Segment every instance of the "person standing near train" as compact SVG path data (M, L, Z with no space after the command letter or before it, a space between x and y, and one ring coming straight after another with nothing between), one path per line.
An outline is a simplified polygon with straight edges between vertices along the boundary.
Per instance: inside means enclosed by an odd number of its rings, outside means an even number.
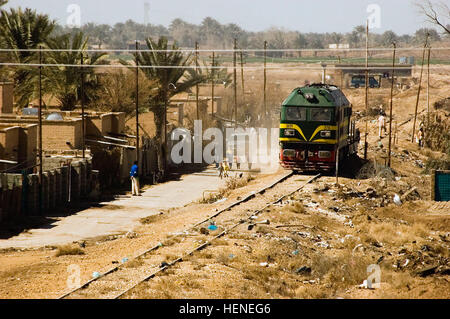
M132 196L141 196L139 188L139 184L138 165L138 161L135 161L133 166L131 168L130 173L130 177L132 185Z

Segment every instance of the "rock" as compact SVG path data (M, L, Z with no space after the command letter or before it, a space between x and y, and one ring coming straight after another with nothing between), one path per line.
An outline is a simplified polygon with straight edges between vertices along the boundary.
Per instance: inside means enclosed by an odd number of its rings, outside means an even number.
M402 205L402 202L399 195L397 194L395 194L393 200L395 204L399 206Z
M383 247L383 244L378 242L372 242L372 245L379 248Z
M312 270L310 267L306 266L303 266L299 268L295 271L297 274L310 274Z
M438 270L435 272L437 272L442 275L450 275L450 267L440 266Z
M352 251L354 252L360 249L361 247L362 249L360 250L364 250L364 248L363 244L359 244L355 246Z
M130 239L133 239L138 237L138 234L136 232L130 231L126 233L126 237Z
M416 270L416 274L422 277L426 277L435 273L435 272L438 267L439 266L431 266L417 271Z
M262 267L268 267L268 263L266 262L261 262L259 265Z
M167 262L163 261L160 266L160 268L168 267L169 265Z
M328 249L329 247L330 249L330 246L327 242L323 241L315 243L315 245L320 247Z
M366 196L370 197L368 198L373 198L377 197L377 193L375 189L371 188L368 188L366 191Z
M203 227L201 228L200 229L200 233L205 235L209 235L209 231L205 228Z
M405 267L409 264L410 260L411 259L406 259L403 265L401 266L404 267Z

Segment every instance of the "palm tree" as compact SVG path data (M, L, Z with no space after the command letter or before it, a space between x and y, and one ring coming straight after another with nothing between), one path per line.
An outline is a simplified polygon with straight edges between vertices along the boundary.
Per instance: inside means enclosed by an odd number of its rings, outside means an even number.
M166 37L160 37L157 43L150 38L146 40L147 48L154 51L148 52L139 52L135 54L135 58L140 69L150 81L155 81L156 86L149 99L150 109L154 114L154 118L156 130L156 135L160 142L161 150L160 158L165 159L165 154L167 153L166 146L162 143L166 137L163 139L165 120L165 112L170 98L177 94L188 91L192 87L204 81L206 77L199 74L196 75L188 71L192 61L192 54L184 55L179 49L175 42L170 48ZM165 160L162 160L163 168L165 171ZM120 61L126 65L128 64L124 61ZM169 66L165 69L161 66ZM187 76L188 72L191 75Z
M48 92L53 95L57 99L62 110L73 110L77 102L81 101L80 84L82 69L79 67L69 65L81 65L81 58L87 48L88 38L84 36L82 32L78 32L72 36L68 34L50 39L47 47L54 50L59 49L67 49L73 51L52 51L47 54L45 62L48 64L56 64L61 66L53 66L46 69L45 74L46 82L48 86ZM99 79L93 67L85 67L84 72L85 102L89 103L95 100L96 91L100 85ZM101 59L106 53L97 53L84 57L83 65L99 65L101 63L107 63Z
M9 62L22 63L38 62L38 53L31 51L21 51L29 49L36 49L41 45L45 45L47 40L55 25L54 21L49 19L48 15L37 14L35 10L27 9L24 10L20 9L9 9L11 11L1 10L0 17L0 37L3 47L14 51L8 52L7 58ZM17 104L22 107L27 105L31 99L35 98L37 94L36 86L31 87L30 83L35 82L38 73L36 68L18 67L14 71L14 78L16 85Z

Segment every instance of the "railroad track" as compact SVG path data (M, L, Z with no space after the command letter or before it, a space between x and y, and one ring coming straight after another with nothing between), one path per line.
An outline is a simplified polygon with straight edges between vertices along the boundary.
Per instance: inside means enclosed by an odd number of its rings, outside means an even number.
M294 173L290 172L273 183L234 202L205 219L193 225L162 243L159 243L140 253L128 261L113 267L98 276L87 281L78 287L63 294L57 299L81 299L85 298L100 299L116 299L124 297L142 283L151 279L171 267L181 262L188 257L210 245L213 241L227 234L239 226L247 222L251 222L257 216L271 206L299 191L306 185L316 180L320 175L313 176L300 185L294 181L290 181L287 186L283 188L281 197L277 193L278 189L282 183L293 177ZM215 220L219 226L217 232L205 233L205 227L200 228L201 235L198 228ZM267 196L265 205L258 205L250 200L261 196ZM197 235L190 236L190 231L197 232ZM203 241L197 241L197 237L203 237ZM173 259L169 263L168 259ZM223 219L218 221L219 217Z

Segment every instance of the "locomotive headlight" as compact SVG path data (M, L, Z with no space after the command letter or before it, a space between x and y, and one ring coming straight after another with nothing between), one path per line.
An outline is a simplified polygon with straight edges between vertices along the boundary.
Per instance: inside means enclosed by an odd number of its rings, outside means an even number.
M323 137L331 137L331 131L327 130L325 131L321 131L320 136Z
M284 135L287 136L295 136L295 130L293 129L285 129L284 131Z
M331 156L331 152L329 151L319 151L318 153L318 157L321 158L330 158Z
M293 149L286 149L284 150L283 151L283 157L295 157L296 153L297 152Z

